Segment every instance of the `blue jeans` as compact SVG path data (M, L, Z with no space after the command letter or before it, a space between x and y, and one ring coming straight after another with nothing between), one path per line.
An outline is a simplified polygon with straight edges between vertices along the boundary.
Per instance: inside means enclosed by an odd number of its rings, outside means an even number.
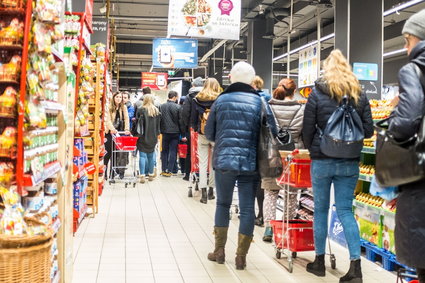
M148 153L144 153L146 152L139 151L140 156L139 161L139 166L140 174L144 175L153 174L154 166L154 152Z
M229 213L232 202L234 188L237 180L238 188L240 215L239 233L249 236L253 235L255 216L255 202L256 190L260 180L260 178L257 172L241 173L239 172L215 169L215 177L217 196L215 218L215 227L229 227Z
M145 170L145 175L152 174L153 174L153 167L154 169L156 166L156 151L155 149L152 153L153 165L152 172L150 173L149 174L149 169L150 167L148 163L148 159L146 159ZM139 161L140 163L140 160Z
M354 196L354 192L359 175L359 162L350 160L340 159L325 159L323 160L313 160L311 170L314 199L314 231L315 251L317 255L325 254L327 231L328 233L328 215L330 204L330 192L331 184L334 183L335 201L337 214L342 224L350 255L351 260L360 259L360 239L359 230L353 213L352 206Z
M162 167L162 171L165 172L169 172L171 173L176 170L174 168L176 165L177 153L177 149L179 138L179 134L168 134L164 133L162 136L162 150L161 155Z

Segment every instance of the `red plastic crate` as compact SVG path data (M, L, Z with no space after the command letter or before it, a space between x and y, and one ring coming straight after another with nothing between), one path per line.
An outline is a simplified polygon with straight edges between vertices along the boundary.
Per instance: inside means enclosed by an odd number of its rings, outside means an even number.
M313 223L312 221L300 220L289 220L289 228L295 228L288 231L288 237L282 240L287 230L286 226L286 222L279 220L271 220L270 223L273 229L273 234L275 243L277 248L280 249L287 248L287 241L289 241L289 249L291 252L310 251L314 250Z
M312 187L311 180L311 172L310 174L311 166L311 159L293 159L289 165L289 170L285 169L281 177L277 179L278 183L283 184L288 184L293 187L300 188L307 188Z
M136 149L136 145L137 143L138 137L122 136L118 137L116 137L115 140L116 148L119 150L128 151L132 151Z

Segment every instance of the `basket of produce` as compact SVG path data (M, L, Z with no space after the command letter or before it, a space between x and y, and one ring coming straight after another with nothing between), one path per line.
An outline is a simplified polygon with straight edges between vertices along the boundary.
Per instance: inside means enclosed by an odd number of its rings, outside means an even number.
M34 218L23 217L23 209L19 202L19 195L11 190L0 187L0 194L4 202L4 207L0 220L0 277L3 282L50 282L51 252L51 247L53 242L52 233L44 223Z

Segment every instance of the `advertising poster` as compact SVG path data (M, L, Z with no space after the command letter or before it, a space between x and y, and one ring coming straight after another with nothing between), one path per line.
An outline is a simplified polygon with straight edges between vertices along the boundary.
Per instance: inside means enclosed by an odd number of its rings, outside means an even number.
M176 39L158 38L153 40L153 67L160 68L196 68L198 65L198 41L195 39Z
M141 88L148 87L149 87L153 90L163 90L167 88L168 73L144 72L142 72L142 83Z
M223 39L235 40L239 40L241 13L241 0L169 0L168 36L176 36L199 37Z
M356 76L359 80L373 81L377 81L378 79L378 64L370 63L356 63L356 61L353 65L353 71Z
M307 48L300 51L299 54L299 68L298 87L300 88L308 86L312 86L318 77L318 73L317 46L312 46Z

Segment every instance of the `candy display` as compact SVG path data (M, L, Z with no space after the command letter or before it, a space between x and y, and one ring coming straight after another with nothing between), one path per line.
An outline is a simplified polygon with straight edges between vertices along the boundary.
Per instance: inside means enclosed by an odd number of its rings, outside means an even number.
M13 163L11 162L0 162L0 184L7 185L14 181L15 177L15 167Z
M360 174L371 176L373 176L375 173L375 167L372 165L360 165Z
M26 225L23 216L23 209L19 201L19 195L16 193L3 187L0 187L0 195L3 200L5 207L3 214L0 220L0 233L7 235L22 235L26 230Z
M7 21L0 20L0 45L8 46L13 45L22 45L23 35L24 32L23 29L24 26L22 21L21 21L17 18L13 18L8 24Z
M354 201L354 208L355 218L358 224L361 238L362 238L378 246L378 247L382 247L382 235L381 210L379 207L373 206L361 201Z
M18 77L21 69L21 56L19 55L14 55L7 63L3 62L0 62L0 81L18 81Z
M21 3L21 1L19 0L0 0L0 7L9 8L16 8L20 7Z
M2 95L0 95L0 117L14 117L16 112L16 104L17 92L14 88L10 86L5 89Z
M364 139L364 146L367 147L375 147L376 138L376 134L374 135L370 138L368 139Z
M17 132L16 128L12 127L6 127L3 132L0 136L0 157L7 157L12 158L15 156L16 152L16 136Z
M387 118L388 118L392 111L393 107L390 100L370 100L370 104L372 113L372 118L375 120L381 120Z
M73 34L77 35L80 30L80 17L77 15L67 15L65 16L65 20L64 29L66 34Z
M360 202L368 204L376 207L380 207L383 205L384 201L382 198L365 193L361 193L356 196L356 200Z

